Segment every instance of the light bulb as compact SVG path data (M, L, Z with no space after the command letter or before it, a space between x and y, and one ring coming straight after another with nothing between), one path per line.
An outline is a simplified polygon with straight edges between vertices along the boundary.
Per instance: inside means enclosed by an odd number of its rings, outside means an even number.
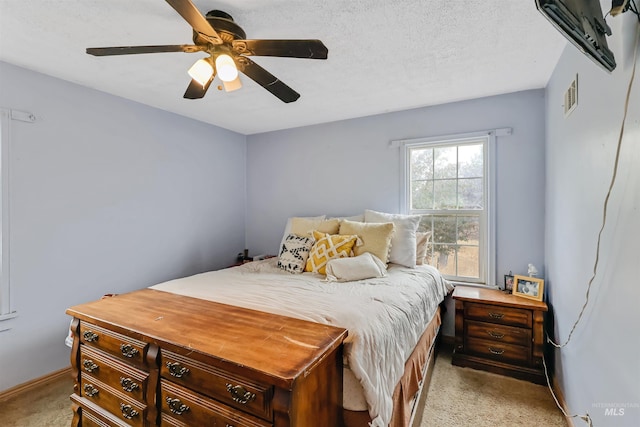
M221 54L216 57L215 63L217 72L220 79L226 82L230 82L236 79L238 75L238 71L235 64L233 60L229 55L225 54Z
M204 87L208 82L211 78L213 74L213 68L209 61L204 59L200 59L194 63L192 67L188 70L188 74L196 81Z

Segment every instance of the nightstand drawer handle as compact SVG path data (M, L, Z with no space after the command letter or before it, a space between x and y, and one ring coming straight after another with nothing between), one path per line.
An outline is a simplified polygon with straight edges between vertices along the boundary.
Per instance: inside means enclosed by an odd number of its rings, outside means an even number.
M166 362L166 365L169 371L170 375L177 378L181 378L187 375L191 371L187 368L180 365L179 363L175 362L174 363L170 362Z
M98 394L99 392L100 391L91 384L85 384L84 387L85 395L89 397L92 397Z
M490 312L488 313L490 317L496 319L500 319L504 317L504 315L505 314L501 313Z
M504 336L504 334L493 331L487 331L490 336L497 339L502 339Z
M84 370L90 373L91 373L99 369L99 366L89 359L84 359L82 365L83 363Z
M98 341L99 337L99 336L91 331L86 331L83 333L83 337L86 342L94 342Z
M503 349L493 349L492 347L488 347L488 349L492 354L499 355L503 354L505 350Z
M132 392L140 387L138 383L134 382L131 378L120 377L120 383L122 387L123 390L128 392Z
M248 391L243 387L239 385L234 386L228 383L227 382L226 387L227 391L231 394L232 400L241 404L246 404L256 399L256 395Z
M175 399L167 396L166 401L168 405L171 412L178 415L182 415L184 412L188 412L190 409L190 407L182 403L179 399L175 398Z
M139 350L133 347L132 345L128 344L121 344L120 348L123 356L128 358L132 358L138 354Z
M132 419L140 414L139 413L139 412L134 409L131 405L120 403L120 407L122 414L123 417L127 419Z

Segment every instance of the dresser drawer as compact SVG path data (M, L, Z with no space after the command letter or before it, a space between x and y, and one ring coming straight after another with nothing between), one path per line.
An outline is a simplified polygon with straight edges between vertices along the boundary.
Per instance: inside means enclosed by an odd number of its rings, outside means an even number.
M532 324L532 315L530 310L477 303L466 303L464 316L468 319L478 320L480 321L520 327L531 328Z
M162 426L217 426L240 427L270 427L272 424L252 416L243 414L204 396L198 394L163 379L161 383L160 400Z
M104 409L113 415L120 421L132 426L145 426L146 406L126 396L114 389L87 374L83 374L81 377L79 393L86 399Z
M148 344L85 322L80 322L80 339L83 344L103 350L115 356L120 359L139 366L144 365Z
M529 347L532 341L531 330L529 329L507 326L491 323L481 322L469 320L466 324L467 332L467 336L471 337L484 339L492 341Z
M467 338L465 345L466 352L489 359L501 361L508 363L513 363L527 367L530 363L531 352L530 348L516 345L475 338Z
M147 388L148 378L148 373L129 366L106 354L83 344L80 348L80 368L83 374L88 374L102 382L120 391L134 399L143 402Z
M104 417L99 417L94 413L83 407L82 411L81 422L81 427L123 427L128 425L126 424L109 420Z
M269 385L260 383L244 378L236 376L219 369L166 350L161 350L160 361L160 371L161 377L182 385L246 412L253 414L269 421L273 419L271 400L273 393L273 387Z

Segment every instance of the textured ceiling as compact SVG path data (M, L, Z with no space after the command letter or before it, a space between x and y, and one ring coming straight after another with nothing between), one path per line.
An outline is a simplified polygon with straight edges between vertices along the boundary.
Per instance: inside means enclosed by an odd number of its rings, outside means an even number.
M186 71L203 53L166 53L105 57L93 57L85 53L86 47L174 44L190 44L192 33L188 24L164 0L0 0L0 60L242 133L249 134L307 125L542 87L546 85L566 41L535 8L534 0L279 0L192 1L203 14L214 8L229 12L250 38L285 39L321 39L329 50L328 60L254 57L255 61L302 95L298 101L287 105L244 76L242 90L229 93L215 89L216 81L202 100L185 100L182 96L190 80Z

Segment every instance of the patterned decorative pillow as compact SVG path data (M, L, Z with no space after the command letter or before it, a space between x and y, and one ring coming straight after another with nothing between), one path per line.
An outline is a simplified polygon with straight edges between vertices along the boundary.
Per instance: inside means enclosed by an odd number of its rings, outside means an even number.
M314 243L314 239L310 237L301 237L294 234L290 234L284 239L279 256L278 267L286 271L293 273L303 273L311 249Z
M337 258L342 258L352 256L352 250L358 239L358 235L331 235L326 233L322 233L314 230L313 235L316 242L313 246L306 264L305 271L314 272L321 274L326 274L326 265L329 260Z

